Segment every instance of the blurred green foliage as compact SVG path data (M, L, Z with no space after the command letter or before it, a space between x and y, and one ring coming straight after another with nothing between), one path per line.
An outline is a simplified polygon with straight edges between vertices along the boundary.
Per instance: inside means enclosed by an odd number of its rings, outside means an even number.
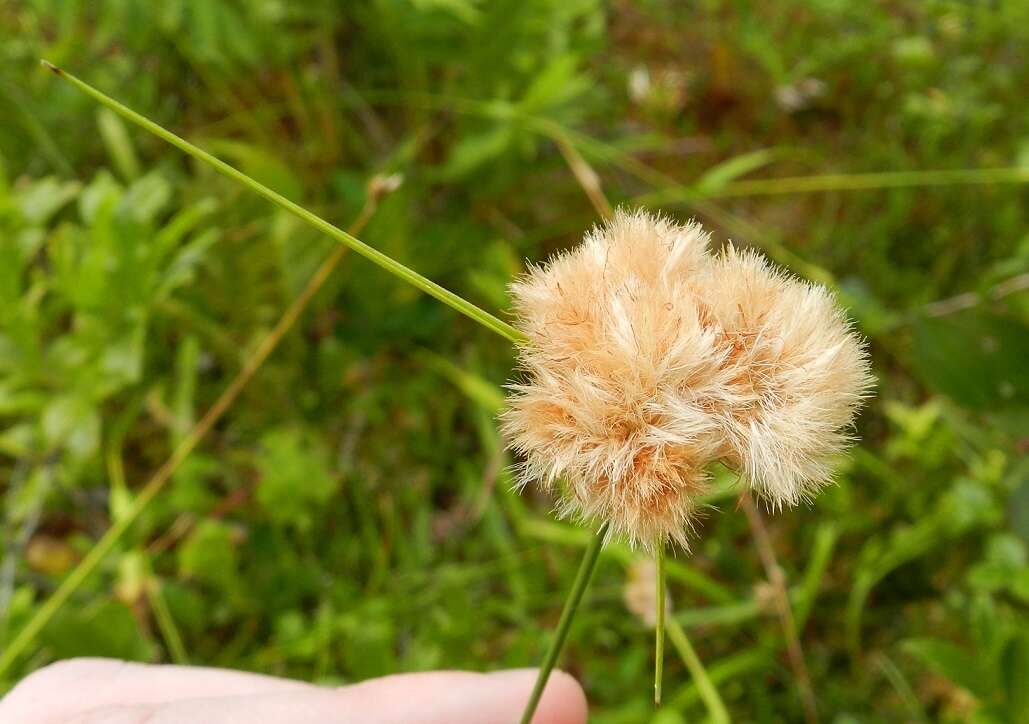
M521 0L379 0L291 3L268 0L17 0L0 5L0 580L0 649L14 635L224 388L331 247L331 242L117 119L36 66L46 56L343 226L356 215L372 174L401 173L405 184L385 200L361 238L488 309L506 308L505 284L523 263L574 243L595 217L553 141L566 139L595 167L614 203L671 189L676 216L696 215L721 237L755 245L801 274L833 283L870 341L880 387L858 430L863 440L831 489L811 505L770 519L775 545L789 582L822 718L835 721L1029 721L1029 284L1029 190L1016 184L914 186L838 193L828 173L1029 166L1029 5L1019 0L839 2ZM339 683L401 670L529 666L540 658L585 541L582 531L550 519L547 499L513 493L493 415L513 358L508 345L356 258L348 257L242 397L1 685L57 657L90 654L206 663ZM672 601L734 716L743 721L798 720L802 712L759 560L731 489L719 488L691 555L680 554L670 573ZM563 664L585 682L598 723L694 720L704 709L680 661L668 657L664 710L650 705L650 635L621 602L631 554L617 546L605 554L588 603L575 623ZM729 193L740 178L824 176L824 192L745 196Z

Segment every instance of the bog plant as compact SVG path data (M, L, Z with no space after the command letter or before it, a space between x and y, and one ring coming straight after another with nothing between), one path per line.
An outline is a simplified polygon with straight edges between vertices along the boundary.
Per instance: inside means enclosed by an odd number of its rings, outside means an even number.
M801 719L798 660L806 662L819 715L910 721L1029 721L1024 709L1029 515L1025 446L1029 320L1025 129L1019 115L1029 84L1027 4L1022 0L987 3L709 3L580 1L307 3L229 2L115 2L15 0L0 16L0 277L5 296L0 322L0 658L19 646L22 654L0 664L0 691L49 661L83 654L253 669L335 685L404 669L519 667L540 655L592 530L546 516L553 499L532 486L517 494L496 419L511 372L512 347L356 257L341 262L233 403L231 393L316 267L343 246L130 125L38 66L40 56L88 70L87 79L282 194L342 226L357 215L371 173L402 171L406 179L358 236L490 311L511 308L507 285L526 258L573 246L595 219L575 180L591 183L590 201L648 207L701 218L717 238L742 239L794 273L832 289L873 345L880 390L860 423L861 441L814 505L770 519L760 546L758 502L723 465L715 466L688 557L667 560L669 673L662 711L653 714L647 685L657 566L647 568L645 619L616 604L629 571L650 557L615 540L603 548L589 596L570 629L562 661L587 687L596 724L723 717L709 703L715 686L736 720ZM174 249L213 229L218 240L198 251L191 280L157 300L158 286L121 305L106 270L137 267L153 238L208 195L218 203ZM126 193L140 179L164 181L167 202L135 233L136 201L87 217L83 191L96 183ZM294 483L281 465L331 480L336 493L277 507ZM172 451L181 464L140 513L135 506ZM675 636L676 625L694 639L714 687L705 690L687 639ZM199 439L192 432L215 402L223 414ZM51 621L28 639L20 634L37 612ZM92 574L66 585L81 555ZM113 222L128 232L116 244L104 239ZM162 275L172 269L173 254L156 260ZM93 244L105 251L76 268Z
M790 279L756 255L729 248L716 258L709 255L706 234L694 223L685 226L641 212L619 212L611 223L593 230L580 247L531 272L513 285L518 325L510 325L410 269L46 61L43 65L111 110L240 183L407 282L518 345L527 380L514 385L504 423L515 448L525 455L521 481L538 480L550 488L562 481L563 512L599 526L583 560L522 720L530 721L595 566L603 541L614 535L658 554L656 696L659 700L664 624L664 549L669 539L685 547L710 464L719 460L737 471L754 491L776 508L808 498L829 480L831 457L846 445L848 428L871 383L865 349L823 288ZM1 668L13 660L161 487L159 476L120 519L119 523L31 621L2 658Z
M565 481L562 512L572 517L608 522L610 533L653 552L670 540L687 549L699 497L707 492L711 464L721 461L737 472L751 489L775 508L809 499L830 480L832 457L843 449L858 406L872 384L864 347L824 288L786 277L756 254L729 248L713 258L708 251L709 236L695 223L680 225L649 213L619 211L611 222L590 232L582 245L535 269L512 286L518 322L530 341L518 349L528 381L514 385L505 419L505 431L526 460L520 471L522 484L537 480L549 489Z
M590 233L582 245L533 270L512 286L518 320L528 339L518 350L528 380L514 385L504 425L514 447L525 456L520 482L540 481L546 489L561 486L562 514L601 526L598 538L613 535L657 554L655 699L660 703L664 621L664 551L667 540L686 548L713 462L733 468L771 506L795 505L829 482L832 457L843 449L855 412L872 384L865 348L824 288L792 279L771 268L760 256L729 247L716 258L708 255L708 235L695 223L681 225L648 213L619 211L610 222ZM541 671L545 680L575 606L560 623L556 642ZM588 565L575 584L584 587L589 577ZM577 601L583 593L576 586L569 601Z

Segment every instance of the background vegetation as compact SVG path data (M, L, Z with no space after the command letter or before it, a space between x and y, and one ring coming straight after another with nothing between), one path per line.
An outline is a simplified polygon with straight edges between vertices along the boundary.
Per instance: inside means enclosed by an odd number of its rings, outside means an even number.
M756 246L800 275L833 285L870 341L880 390L859 424L863 440L831 489L810 506L766 519L790 589L821 720L841 722L936 720L1029 721L1029 284L1029 113L1029 5L1021 1L806 1L394 0L281 2L276 0L7 0L0 16L0 651L111 524L240 368L334 244L152 137L141 134L37 66L46 56L344 227L357 215L374 174L402 174L402 186L384 199L361 238L488 309L506 309L505 285L524 265L575 242L597 217L564 159L578 155L597 172L612 203L641 203L705 222L718 238ZM509 344L350 255L223 419L1 681L0 690L52 659L85 654L236 667L324 682L346 682L403 670L532 666L541 656L587 535L549 515L551 500L513 494L493 416L513 359ZM753 535L729 479L717 490L691 556L679 553L670 586L675 610L735 717L743 721L801 720L802 705ZM587 687L596 723L697 721L705 711L683 663L669 651L664 709L651 706L651 634L623 602L634 556L617 547L606 552L562 663Z

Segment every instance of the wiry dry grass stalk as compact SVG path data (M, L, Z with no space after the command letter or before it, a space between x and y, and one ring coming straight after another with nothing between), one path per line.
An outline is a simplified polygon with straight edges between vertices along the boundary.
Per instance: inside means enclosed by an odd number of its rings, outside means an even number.
M604 193L599 176L589 163L585 160L574 146L564 136L556 136L554 140L567 164L581 187L600 217L606 219L611 217L614 211Z
M771 539L764 524L762 516L748 492L744 492L739 499L746 515L753 535L753 540L772 590L777 612L785 639L788 658L796 680L797 687L808 724L815 724L818 718L817 711L817 704L789 597L784 572L778 562Z

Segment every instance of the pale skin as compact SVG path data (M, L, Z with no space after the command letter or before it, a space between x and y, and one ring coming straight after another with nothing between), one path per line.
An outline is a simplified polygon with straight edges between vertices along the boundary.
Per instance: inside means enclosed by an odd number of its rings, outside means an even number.
M256 674L212 668L138 664L106 659L84 658L55 663L23 679L0 703L0 722L26 724L287 724L509 724L516 722L532 688L536 673L532 668L482 674L465 672L436 672L394 675L341 687L328 687ZM586 699L579 684L568 674L555 671L548 683L533 724L585 724L587 715Z

